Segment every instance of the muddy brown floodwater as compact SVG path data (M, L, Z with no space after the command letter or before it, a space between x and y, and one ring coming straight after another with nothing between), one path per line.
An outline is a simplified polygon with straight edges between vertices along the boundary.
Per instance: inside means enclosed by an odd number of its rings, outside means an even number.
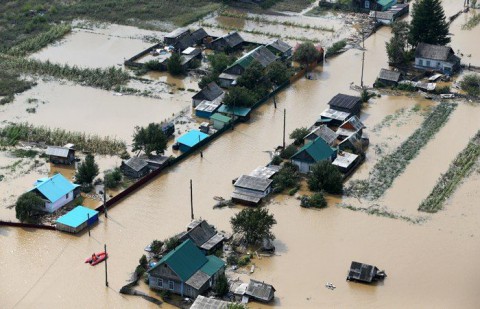
M206 219L220 230L230 230L228 221L241 207L213 210L213 196L228 197L232 190L231 180L269 161L269 151L282 142L283 109L287 108L287 131L311 124L326 106L329 99L338 92L354 94L349 88L350 81L359 84L361 51L351 50L331 60L315 70L316 80L300 80L277 96L278 108L274 109L270 101L255 112L250 123L240 125L203 149L203 158L197 155L192 156L110 210L108 220L101 216L101 222L93 228L91 238L86 234L75 236L55 232L24 229L0 228L0 285L2 307L34 308L57 307L80 308L122 308L155 307L142 299L124 296L118 293L137 264L145 246L153 239L163 239L182 230L189 221L189 180L193 178L195 217ZM277 290L275 301L272 305L249 304L250 308L280 307L291 308L477 308L480 301L477 281L480 274L480 238L479 178L478 173L468 178L448 202L444 211L429 216L425 223L419 225L334 207L342 199L329 197L329 208L319 211L303 209L294 197L276 196L267 206L279 223L274 227L277 256L253 260L257 267L252 277L273 284ZM384 203L393 207L413 192L415 196L406 208L414 209L421 197L428 195L435 179L443 172L451 159L461 150L471 134L480 126L479 106L461 104L435 139L431 140L397 180L398 184L386 193ZM417 97L394 97L382 96L367 107L362 115L368 131L381 123L385 116L419 104L424 107L430 104ZM365 83L371 85L386 62L384 43L390 36L389 28L383 28L367 40ZM372 286L346 282L345 275L352 260L374 264L387 271L388 277L383 283ZM402 142L421 122L421 116L413 114L406 125L386 127L377 134L370 134L373 143L388 142L391 149ZM101 251L105 242L108 246L110 257L108 262L109 288L105 287L103 266L89 267L82 260L93 252ZM377 158L370 147L367 155L373 159L367 160L357 177L366 176ZM338 286L333 292L325 288L326 281ZM398 130L398 139L387 132ZM449 135L452 129L459 139ZM470 44L457 47L466 50ZM462 117L468 117L469 121L461 122ZM410 172L408 168L417 169L417 173ZM424 187L422 181L429 181Z

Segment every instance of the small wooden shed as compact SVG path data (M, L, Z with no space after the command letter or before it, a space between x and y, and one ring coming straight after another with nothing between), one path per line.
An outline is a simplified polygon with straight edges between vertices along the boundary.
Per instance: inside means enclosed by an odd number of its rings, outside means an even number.
M396 86L398 83L402 78L402 74L399 72L394 71L385 69L382 68L378 77L377 80L378 83L388 86Z
M217 130L219 130L226 126L229 122L230 124L231 119L230 117L223 115L219 113L214 113L210 118L210 119L213 123L213 128Z
M71 233L77 233L85 228L94 224L98 221L98 211L93 210L83 206L77 206L72 210L57 219L55 225L57 230L65 231Z

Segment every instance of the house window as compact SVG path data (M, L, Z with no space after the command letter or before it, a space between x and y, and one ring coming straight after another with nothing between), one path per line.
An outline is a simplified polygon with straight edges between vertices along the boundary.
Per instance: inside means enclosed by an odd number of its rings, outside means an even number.
M157 278L157 286L159 287L163 287L163 279L159 278Z
M429 67L430 67L430 62L428 59L426 62L426 66Z
M188 286L186 286L186 294L190 296L192 295L192 288Z
M370 2L369 1L365 1L365 8L369 9L370 7Z
M423 66L423 60L421 59L419 59L419 65L422 66Z
M65 197L67 200L69 197L69 193L67 193Z
M437 67L440 67L441 63L439 62L437 62Z
M174 290L174 281L169 280L169 288L170 290Z

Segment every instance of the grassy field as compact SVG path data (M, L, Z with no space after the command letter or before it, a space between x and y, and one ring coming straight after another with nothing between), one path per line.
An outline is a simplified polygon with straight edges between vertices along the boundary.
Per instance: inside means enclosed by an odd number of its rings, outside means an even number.
M434 136L447 121L450 114L456 108L456 104L441 103L433 109L433 110L416 131L392 153L381 158L374 166L367 180L358 180L352 181L350 185L345 191L351 196L362 197L371 200L377 199L384 194L387 189L391 186L393 182L406 168L410 161L416 157L420 151Z
M316 0L286 0L284 1L279 1L274 5L272 7L273 10L283 11L300 12L312 4Z
M454 192L463 179L469 176L480 156L480 131L478 131L476 135L472 138L466 148L461 151L451 164L447 172L441 176L434 188L427 198L422 202L418 210L433 213L442 209L445 202Z

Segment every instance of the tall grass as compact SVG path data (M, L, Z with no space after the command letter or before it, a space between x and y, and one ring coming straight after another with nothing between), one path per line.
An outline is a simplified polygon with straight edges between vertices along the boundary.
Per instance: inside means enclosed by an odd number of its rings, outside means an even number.
M480 14L475 14L463 25L462 25L461 29L464 30L470 30L477 26L480 22Z
M62 24L60 25L56 25L51 28L47 31L33 37L11 48L7 53L14 56L24 56L30 53L33 53L60 39L68 33L71 32L71 25Z
M80 67L75 66L55 64L48 61L44 62L32 59L27 59L4 55L0 55L0 70L4 69L28 74L41 75L46 75L57 78L69 80L83 85L95 87L109 90L118 85L124 85L129 81L130 77L128 73L118 68L112 67L104 69L78 68Z
M352 181L350 185L345 191L350 195L361 197L371 200L378 199L392 184L395 179L404 171L411 160L415 158L423 147L440 129L446 122L452 111L456 108L457 104L442 103L435 107L435 108L416 131L392 153L380 159L373 168L367 180L360 180Z
M10 124L0 130L0 142L5 145L14 145L21 141L44 143L48 145L53 145L62 146L68 143L72 143L75 144L77 149L102 155L120 155L126 152L126 146L125 142L111 137L101 137L97 135L93 135L80 132L73 132L58 128L52 129L45 126L36 126L26 123L20 123L18 124Z
M466 148L461 151L450 165L448 171L440 177L437 183L430 194L428 196L421 204L418 209L420 211L434 213L442 209L445 201L453 194L460 183L464 178L468 177L480 156L480 131L478 131L476 135L472 138Z

